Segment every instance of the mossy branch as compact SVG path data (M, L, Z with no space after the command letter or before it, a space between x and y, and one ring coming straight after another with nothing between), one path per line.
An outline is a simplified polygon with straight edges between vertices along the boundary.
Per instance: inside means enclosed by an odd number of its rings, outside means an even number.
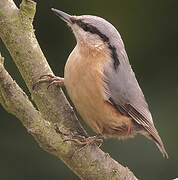
M22 90L10 76L3 66L3 59L0 55L0 102L5 109L10 113L14 114L23 124L26 128L35 138L43 149L63 160L70 169L74 172L82 179L89 179L93 180L100 179L104 180L121 179L119 180L129 179L133 180L137 179L128 168L124 167L114 160L95 145L91 145L87 146L80 151L79 151L81 147L72 142L66 142L62 141L67 137L58 132L63 131L70 136L72 134L78 134L86 136L86 133L78 121L76 116L61 89L53 87L48 91L45 84L41 85L38 89L38 91L33 91L32 88L33 84L38 80L41 75L48 74L53 74L44 56L36 39L32 23L35 13L36 3L31 0L23 0L19 10L12 0L0 0L0 36L10 53L22 76L32 96L33 100L37 106L38 110L36 110L26 95Z

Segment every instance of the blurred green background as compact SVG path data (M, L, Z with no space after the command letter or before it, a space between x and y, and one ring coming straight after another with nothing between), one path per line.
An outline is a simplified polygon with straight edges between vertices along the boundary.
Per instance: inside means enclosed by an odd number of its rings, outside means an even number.
M169 156L168 160L164 159L153 143L141 136L125 141L110 140L106 141L102 147L104 151L109 153L112 157L131 169L139 179L146 180L166 180L178 177L178 18L178 1L174 0L151 0L147 1L139 0L117 0L113 1L99 0L78 0L74 1L70 0L56 0L44 1L38 1L37 7L37 11L34 22L35 32L42 49L56 75L63 76L63 70L67 57L75 45L75 39L71 32L64 23L51 12L50 8L54 7L74 15L87 14L98 15L110 21L119 31L125 43L126 49L131 63L150 106L154 119L155 124L166 146ZM0 180L37 180L41 179L46 180L53 180L64 179L77 180L78 178L59 160L42 150L35 141L26 131L20 122L15 117L5 112L0 106ZM6 59L5 62L7 68L16 81L25 89L25 85L8 52L0 40L0 51ZM21 2L17 0L17 5Z

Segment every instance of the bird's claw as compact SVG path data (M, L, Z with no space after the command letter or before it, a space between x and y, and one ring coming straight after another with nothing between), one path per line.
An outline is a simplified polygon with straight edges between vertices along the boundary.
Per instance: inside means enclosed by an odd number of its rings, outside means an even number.
M48 74L40 76L39 80L33 85L32 89L35 90L36 86L40 84L41 83L48 82L49 84L47 87L48 90L49 88L49 87L53 85L57 85L61 87L64 86L64 78L58 77L51 74Z
M103 138L97 135L95 136L87 137L79 135L75 135L74 137L70 138L64 140L64 142L69 141L75 142L76 144L85 146L89 145L94 144L98 145L99 147L101 146L103 142Z

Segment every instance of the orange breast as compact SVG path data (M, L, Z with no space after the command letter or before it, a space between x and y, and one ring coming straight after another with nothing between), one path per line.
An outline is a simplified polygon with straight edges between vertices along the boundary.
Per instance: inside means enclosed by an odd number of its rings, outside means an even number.
M92 129L96 132L101 134L105 134L109 136L113 136L115 132L120 131L127 131L130 127L131 123L130 119L126 117L121 115L113 106L106 102L106 98L103 78L104 78L103 71L103 67L108 60L107 54L101 55L93 55L92 52L85 53L85 57L79 50L77 46L73 51L69 57L65 67L64 78L64 82L68 93L77 110L81 116Z

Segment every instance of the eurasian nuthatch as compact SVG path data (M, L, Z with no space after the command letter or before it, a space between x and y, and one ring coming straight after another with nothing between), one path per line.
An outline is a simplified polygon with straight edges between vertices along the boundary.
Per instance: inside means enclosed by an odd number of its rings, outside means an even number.
M76 16L72 16L56 9L52 9L52 11L70 26L77 40L77 44L69 57L65 66L64 78L53 77L53 83L57 83L64 84L71 99L77 110L83 119L97 134L101 134L105 137L113 137L121 139L132 137L138 133L143 135L154 141L159 149L165 157L168 157L162 141L153 123L152 117L142 91L138 83L134 73L130 65L127 54L125 50L123 42L120 35L114 26L102 18L95 16L88 15Z

